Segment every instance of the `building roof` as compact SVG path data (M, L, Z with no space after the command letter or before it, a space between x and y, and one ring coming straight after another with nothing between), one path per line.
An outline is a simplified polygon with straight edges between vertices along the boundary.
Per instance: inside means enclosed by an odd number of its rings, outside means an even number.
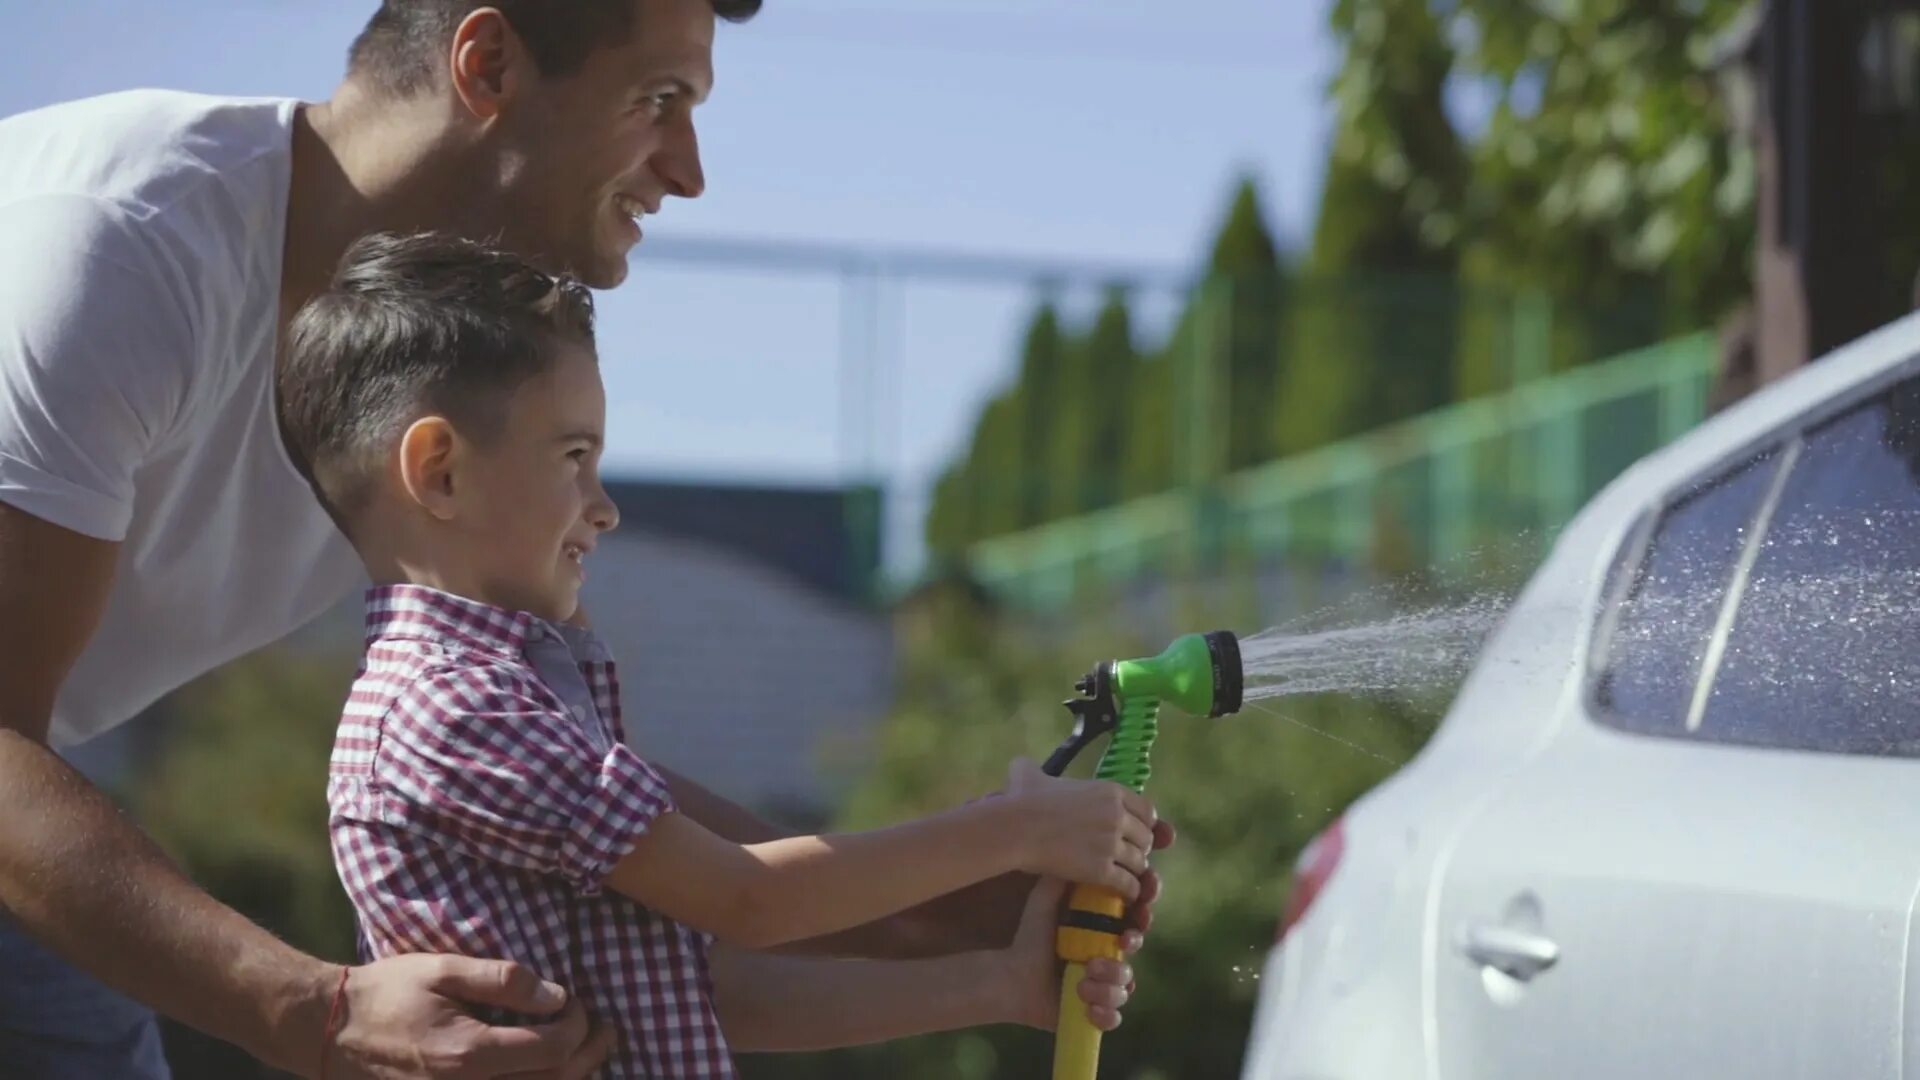
M881 492L873 486L789 486L627 479L607 482L607 491L620 509L625 528L638 528L654 535L701 544L757 561L808 587L843 600L863 603L872 598L881 556Z

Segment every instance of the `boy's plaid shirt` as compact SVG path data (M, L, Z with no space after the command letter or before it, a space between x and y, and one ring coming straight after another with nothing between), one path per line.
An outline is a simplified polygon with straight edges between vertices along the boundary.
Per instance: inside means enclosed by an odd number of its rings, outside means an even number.
M579 996L598 1021L616 1026L620 1040L603 1075L613 1077L732 1078L735 1070L714 1010L707 964L708 938L601 887L606 876L654 819L674 808L663 778L624 744L616 672L603 647L589 633L422 587L402 585L368 590L366 652L335 743L328 786L332 846L341 878L359 916L363 959L420 951L519 961ZM532 1018L492 1015L498 1023Z

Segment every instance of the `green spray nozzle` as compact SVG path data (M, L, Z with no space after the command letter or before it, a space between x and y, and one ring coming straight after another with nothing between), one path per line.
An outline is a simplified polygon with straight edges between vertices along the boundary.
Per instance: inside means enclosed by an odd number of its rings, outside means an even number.
M1074 731L1044 764L1045 771L1056 776L1092 741L1121 727L1123 710L1150 721L1164 701L1193 716L1216 718L1238 712L1243 702L1243 672L1237 638L1227 630L1183 635L1155 657L1103 662L1075 686L1081 696L1063 703L1076 719Z
M1064 703L1076 718L1075 730L1042 767L1058 777L1078 752L1101 734L1112 734L1095 776L1143 792L1150 775L1149 758L1163 701L1193 716L1220 717L1239 711L1243 698L1243 671L1237 639L1230 631L1183 635L1156 657L1103 662L1075 686L1080 696ZM1056 937L1056 953L1068 965L1062 981L1060 1019L1056 1033L1054 1075L1057 1080L1093 1080L1097 1072L1101 1033L1086 1016L1086 1007L1076 994L1086 963L1097 958L1122 959L1125 902L1117 892L1098 886L1081 885L1074 890Z
M1156 657L1114 662L1111 681L1121 699L1136 695L1157 698L1195 716L1215 718L1237 712L1242 704L1243 676L1237 639L1231 632L1221 631L1181 636Z

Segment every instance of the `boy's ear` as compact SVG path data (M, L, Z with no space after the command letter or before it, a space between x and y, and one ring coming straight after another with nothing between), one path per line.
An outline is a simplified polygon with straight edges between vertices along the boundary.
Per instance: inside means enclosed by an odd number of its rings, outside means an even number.
M408 427L400 442L400 471L402 484L412 500L436 518L447 521L454 515L455 465L461 445L450 423L443 417L431 416L417 420Z

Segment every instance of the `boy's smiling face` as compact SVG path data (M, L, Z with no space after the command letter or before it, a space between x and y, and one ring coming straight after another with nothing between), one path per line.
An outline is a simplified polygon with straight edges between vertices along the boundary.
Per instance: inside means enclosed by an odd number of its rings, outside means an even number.
M547 370L523 383L512 395L501 430L480 444L463 439L453 467L448 539L459 551L461 585L476 599L561 622L574 616L585 575L584 563L602 533L616 526L619 513L602 486L598 471L604 436L605 397L595 353L585 345L550 342L554 357Z

